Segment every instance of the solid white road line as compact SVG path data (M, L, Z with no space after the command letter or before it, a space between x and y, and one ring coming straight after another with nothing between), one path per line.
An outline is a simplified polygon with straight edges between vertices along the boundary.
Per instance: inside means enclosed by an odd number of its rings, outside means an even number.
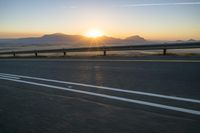
M174 111L186 113L196 115L200 115L200 111L189 109L182 108L171 106L160 104L149 102L139 100L135 100L122 97L113 96L109 95L96 93L92 92L85 91L72 89L68 88L62 87L51 85L39 83L27 81L15 79L7 78L0 77L0 79L6 80L13 81L21 83L24 83L33 85L45 87L57 89L64 90L76 93L84 94L94 96L105 98L111 99L114 100L122 101L132 103L144 105L148 106L155 107L168 110L172 110Z
M175 100L189 102L196 103L200 103L200 100L195 99L185 98L173 96L161 95L162 94L149 93L145 92L137 91L128 90L115 88L100 86L91 85L87 84L79 83L72 82L62 81L49 79L41 78L26 76L12 74L0 73L0 75L17 76L23 78L38 80L52 82L66 84L81 86L95 88L101 89L114 91L128 93L141 95L150 96L162 98Z
M19 77L13 76L1 75L0 76L0 77L5 78L6 78L19 79L21 78Z

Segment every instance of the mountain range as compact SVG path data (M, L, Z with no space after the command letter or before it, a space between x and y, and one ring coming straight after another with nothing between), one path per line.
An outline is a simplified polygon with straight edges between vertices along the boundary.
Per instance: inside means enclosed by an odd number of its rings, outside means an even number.
M54 33L56 34L50 34L44 35L40 37L21 38L15 39L0 39L0 44L37 44L55 44L70 45L74 45L89 44L93 43L98 45L103 44L101 45L110 44L127 44L132 43L130 44L137 43L145 43L148 41L144 39L144 38L137 35L128 37L124 39L117 38L105 36L103 36L96 38L97 39L87 37L80 35L69 35L58 33Z
M154 44L168 42L166 43L174 42L178 43L187 42L193 42L197 40L191 39L190 39L186 41L181 40L173 41L153 41L147 40L142 37L138 35L131 36L124 39L116 38L107 36L103 36L96 38L92 38L81 35L68 35L60 33L55 33L53 34L47 34L40 37L21 38L15 39L0 39L0 50L13 50L25 48L28 49L39 49L44 48L42 49L57 48L69 48L95 46L107 46L126 45L131 45L150 44Z

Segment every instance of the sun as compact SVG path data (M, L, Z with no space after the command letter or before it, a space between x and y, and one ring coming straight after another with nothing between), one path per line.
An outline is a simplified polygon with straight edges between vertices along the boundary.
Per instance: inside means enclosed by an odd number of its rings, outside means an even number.
M86 36L93 38L95 38L103 36L103 34L100 30L95 29L88 31L86 34Z

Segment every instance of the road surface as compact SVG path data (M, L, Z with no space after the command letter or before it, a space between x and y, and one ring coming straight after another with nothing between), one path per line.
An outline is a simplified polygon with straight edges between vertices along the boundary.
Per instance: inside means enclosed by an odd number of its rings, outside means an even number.
M31 132L35 133L42 132L54 133L57 132L62 133L66 132L77 133L100 133L104 132L129 133L157 132L168 133L174 132L179 133L200 133L200 58L190 58L186 57L182 58L166 57L153 57L149 58L120 58L74 59L0 59L0 132L13 132L26 133Z

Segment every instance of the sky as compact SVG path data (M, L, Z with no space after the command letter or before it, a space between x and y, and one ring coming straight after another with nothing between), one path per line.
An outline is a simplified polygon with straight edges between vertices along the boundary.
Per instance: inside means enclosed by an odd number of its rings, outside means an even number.
M139 35L145 38L152 40L186 40L191 38L196 39L200 39L200 0L0 0L0 38L16 38L23 37L40 36L44 34L58 33L71 34L77 34L86 35L87 32L93 29L97 29L103 33L104 35L122 38L134 35Z

